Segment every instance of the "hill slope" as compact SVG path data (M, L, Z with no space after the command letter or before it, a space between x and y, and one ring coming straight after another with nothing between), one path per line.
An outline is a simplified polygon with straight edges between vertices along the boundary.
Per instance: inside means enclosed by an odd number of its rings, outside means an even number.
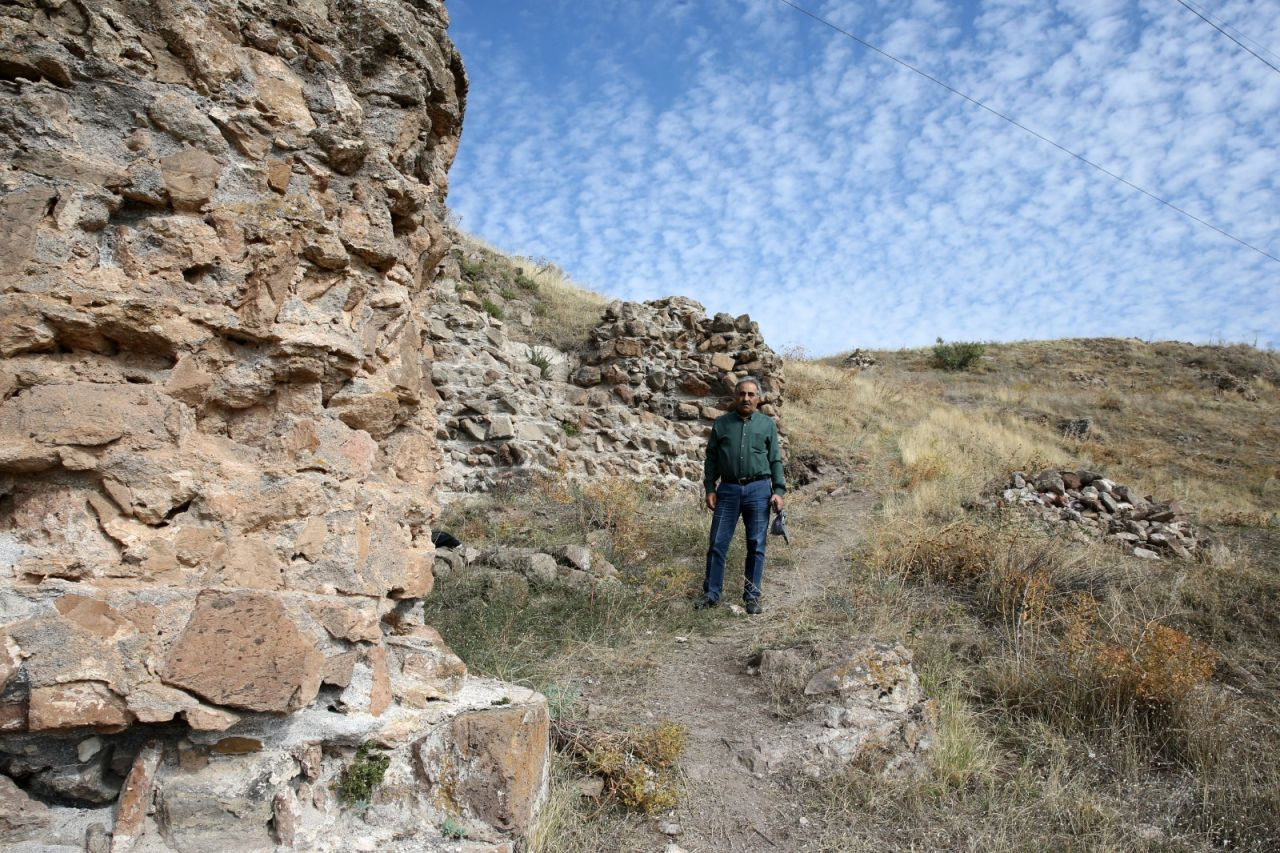
M786 395L781 421L790 443L789 478L799 485L788 499L796 547L771 545L764 618L692 613L687 604L699 587L706 520L694 495L663 496L638 483L542 481L449 507L445 522L474 544L589 541L620 568L631 584L609 592L506 586L488 577L443 582L428 618L473 667L544 688L565 720L622 737L666 716L688 728L681 805L656 804L657 820L581 797L583 766L564 755L535 848L653 850L665 828L694 849L1058 849L1270 849L1280 834L1277 668L1280 651L1280 532L1277 528L1280 359L1257 349L1119 340L1069 340L991 345L968 372L939 370L928 350L869 353L875 366L846 369L844 357L785 359ZM937 743L925 775L892 782L862 769L818 782L752 775L734 762L738 717L785 719L797 696L768 690L747 676L747 658L761 648L823 647L862 634L910 646L927 693L941 703ZM1193 559L1145 560L1077 525L1052 526L981 496L1006 486L1010 473L1091 469L1142 494L1179 501L1206 545ZM698 780L735 779L733 808L720 813ZM760 706L742 715L708 712L725 690ZM1085 437L1064 436L1058 422L1090 420ZM546 318L561 350L574 349L548 307ZM730 815L759 815L746 826Z

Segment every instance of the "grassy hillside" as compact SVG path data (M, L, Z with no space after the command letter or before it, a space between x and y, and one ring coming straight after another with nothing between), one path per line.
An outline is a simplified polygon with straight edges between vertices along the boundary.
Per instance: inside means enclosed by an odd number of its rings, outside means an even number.
M841 369L842 358L788 361L787 425L795 450L857 465L881 499L880 525L850 569L849 596L860 604L853 618L837 617L831 628L893 635L913 647L934 693L943 698L946 728L935 777L899 789L852 778L827 788L822 800L834 814L889 844L1023 849L1031 838L1064 848L1273 849L1280 831L1280 528L1280 398L1280 358L1257 349L1116 340L1067 340L991 345L970 372L937 370L929 350L874 353L880 364L860 372ZM1197 562L1144 563L1104 543L1085 544L1018 525L1016 513L993 515L964 508L988 480L1047 466L1095 469L1157 497L1180 499L1217 543ZM1060 418L1093 418L1087 440L1064 439L1056 428Z
M819 783L794 783L809 820L804 849L1024 849L1273 850L1280 835L1280 357L1257 349L1104 339L993 344L965 371L940 370L930 349L875 353L876 367L845 370L842 357L786 359L787 398L783 413L792 477L804 466L828 473L790 498L791 523L814 538L842 522L825 511L827 490L863 490L876 500L875 517L837 588L759 628L757 648L870 634L912 647L926 690L941 701L941 732L928 775L892 783L858 772ZM558 589L509 590L482 580L442 583L427 616L475 669L540 686L566 718L585 719L584 685L643 704L640 675L678 635L716 634L731 616L691 613L687 603L698 590L706 520L692 498L669 498L632 483L567 484L550 480L450 507L444 524L473 543L591 541L632 579L628 588L594 597ZM1178 499L1213 542L1197 560L1142 561L1112 545L1045 533L1015 513L974 508L974 500L990 480L1049 466L1094 469L1145 494ZM521 289L515 280L534 264L471 245L462 261L474 284L541 313L529 339L571 351L601 303L561 281ZM642 817L577 796L579 770L562 757L537 850L652 849L654 838ZM1086 439L1063 438L1058 420L1092 418ZM774 549L769 572L786 573L790 550Z

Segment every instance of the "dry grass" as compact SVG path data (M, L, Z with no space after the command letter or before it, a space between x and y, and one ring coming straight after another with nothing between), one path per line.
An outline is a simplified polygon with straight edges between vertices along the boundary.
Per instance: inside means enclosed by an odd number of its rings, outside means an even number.
M1276 395L1225 393L1201 378L1209 370L1242 376L1252 390L1273 387L1280 364L1274 354L1239 347L1206 348L1121 341L1070 341L991 346L977 372L947 374L930 366L927 351L877 353L882 366L854 375L828 363L787 363L788 377L801 376L802 398L788 401L789 426L839 425L821 436L826 448L856 441L888 476L877 528L853 566L845 598L855 606L845 618L836 609L807 623L830 632L876 630L915 649L922 679L943 708L938 747L925 777L888 784L856 773L812 789L813 816L829 830L812 849L1230 849L1269 850L1280 836L1280 727L1275 676L1280 647L1274 628L1280 603L1274 448L1280 444ZM1049 538L1012 518L977 514L963 507L988 479L1049 464L1100 468L1114 479L1164 497L1176 497L1227 540L1203 563L1142 564L1109 547ZM1054 429L1058 418L1092 416L1095 432L1087 442L1061 438ZM881 407L858 390L893 388L893 405Z
M480 296L487 312L507 321L507 331L512 339L569 353L581 351L587 343L590 331L600 322L606 299L573 283L558 266L547 260L506 255L473 235L458 234L455 243L463 287L473 290ZM531 322L527 327L518 319L526 311Z
M971 371L936 369L930 349L875 353L879 367L851 372L834 359L787 358L783 424L793 458L813 457L842 465L879 496L878 514L842 585L808 600L760 637L761 646L781 648L866 633L911 647L926 692L941 702L938 742L925 775L892 782L857 773L799 787L813 825L804 849L815 850L1272 850L1280 836L1280 465L1280 357L1245 346L1209 347L1127 340L1072 340L990 345ZM697 587L706 521L693 503L610 484L582 488L546 481L448 511L447 523L469 541L532 543L591 542L625 570L631 585L617 596L589 599L561 590L536 590L527 602L504 602L498 593L442 583L431 619L474 666L572 696L574 678L618 678L657 655L674 634L717 630L717 621L693 618L684 599ZM990 479L1043 466L1092 467L1147 494L1178 498L1218 542L1200 562L1145 563L1108 546L1047 537L1014 517L980 514L964 507ZM574 787L580 769L561 757L533 850L649 849L652 837L637 818L582 798ZM530 341L572 351L596 322L603 300L565 284L554 269L520 261L507 264L506 295L536 308ZM1060 437L1058 419L1092 417L1094 430L1085 441ZM788 713L786 684L772 697L780 714ZM479 272L477 286L502 293ZM1223 374L1240 381L1223 391Z

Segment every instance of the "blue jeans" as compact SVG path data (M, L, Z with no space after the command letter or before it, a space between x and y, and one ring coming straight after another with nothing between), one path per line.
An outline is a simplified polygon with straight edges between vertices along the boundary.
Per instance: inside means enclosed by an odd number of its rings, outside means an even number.
M764 569L769 508L772 491L771 481L766 478L742 486L732 483L721 483L716 490L717 501L711 525L703 591L707 600L718 601L721 597L726 557L739 517L744 521L747 551L744 569L744 601L759 599Z

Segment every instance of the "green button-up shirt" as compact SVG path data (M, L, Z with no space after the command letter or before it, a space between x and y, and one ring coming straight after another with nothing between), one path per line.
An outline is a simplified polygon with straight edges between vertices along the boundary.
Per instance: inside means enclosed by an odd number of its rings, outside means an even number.
M708 493L715 491L717 480L732 481L769 474L772 481L772 492L782 494L786 491L776 421L757 410L746 421L735 411L719 417L714 421L707 446L704 467L704 490Z

